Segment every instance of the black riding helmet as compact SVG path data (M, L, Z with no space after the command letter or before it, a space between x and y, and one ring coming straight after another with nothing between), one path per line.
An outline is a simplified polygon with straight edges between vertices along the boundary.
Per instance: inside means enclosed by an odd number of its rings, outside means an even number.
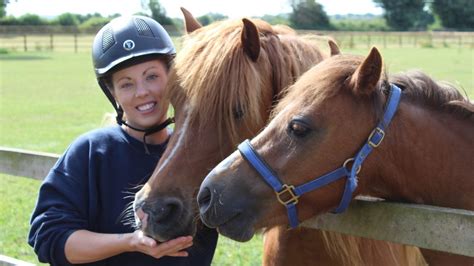
M98 82L102 90L112 104L117 113L117 123L120 125L124 124L135 130L145 132L145 136L161 130L174 121L172 118L167 120L161 124L151 128L143 129L132 127L123 120L123 110L115 100L109 90L106 80L118 69L129 66L149 60L154 56L158 57L163 56L171 60L176 53L175 49L170 37L164 28L157 22L149 17L141 16L131 16L129 17L121 17L114 19L104 26L96 35L93 43L92 54L94 69Z

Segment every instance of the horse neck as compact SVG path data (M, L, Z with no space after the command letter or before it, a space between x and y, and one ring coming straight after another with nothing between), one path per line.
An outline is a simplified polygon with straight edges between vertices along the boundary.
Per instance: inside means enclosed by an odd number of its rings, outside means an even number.
M474 200L471 194L474 189L472 168L474 155L474 125L470 119L461 120L452 114L442 113L406 103L401 103L397 115L391 125L386 131L386 135L382 144L368 158L363 168L367 167L367 174L361 173L360 181L361 187L361 193L393 200L399 200L417 203L474 210Z

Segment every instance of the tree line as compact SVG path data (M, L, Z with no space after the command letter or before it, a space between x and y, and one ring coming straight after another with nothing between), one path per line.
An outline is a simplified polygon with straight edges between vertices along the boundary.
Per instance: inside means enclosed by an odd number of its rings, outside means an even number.
M474 30L474 0L375 0L372 1L384 10L383 17L384 21L378 23L378 30L394 30L398 31L417 30L426 30L430 28L439 29L471 31ZM291 4L293 11L290 15L289 21L292 26L299 29L323 29L334 30L341 29L341 23L336 20L330 20L324 10L322 5L313 0L292 0Z
M328 16L322 5L315 0L289 0L293 11L289 14L265 15L260 18L272 24L285 24L297 29L341 30L384 31L394 30L398 31L435 29L470 31L474 31L474 0L372 0L375 4L384 10L382 17L369 14L363 15ZM104 17L98 13L84 15L69 13L62 14L53 19L49 20L34 14L26 14L19 17L7 16L5 9L9 2L8 0L2 0L0 8L0 25L50 25L73 26L81 28L97 28L104 25L119 14ZM150 16L164 25L174 25L181 29L183 20L168 17L165 10L158 0L140 0L143 11L137 14ZM206 25L218 20L227 19L224 15L216 13L209 13L197 18L202 24Z

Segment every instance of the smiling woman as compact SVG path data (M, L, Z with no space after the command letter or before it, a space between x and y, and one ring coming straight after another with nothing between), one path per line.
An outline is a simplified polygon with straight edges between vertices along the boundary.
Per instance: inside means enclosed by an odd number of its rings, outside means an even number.
M170 66L175 54L175 49L168 34L159 23L149 18L138 16L116 18L101 29L94 40L92 55L96 77L101 88L117 112L117 125L99 129L86 133L73 142L50 171L40 189L38 201L32 216L28 242L37 253L39 261L57 265L66 265L80 263L91 263L98 265L209 265L212 259L217 240L217 232L204 227L194 236L181 236L163 243L158 242L140 230L135 230L136 225L131 222L132 218L123 215L133 199L129 197L147 180L164 151L171 131L166 128L173 120L167 118L168 102L163 98Z
M166 119L166 113L169 105L163 98L164 91L167 80L167 65L161 60L153 59L148 61L119 70L111 75L112 94L127 116L129 125L136 128L150 128L156 125L156 121L163 123ZM140 131L134 130L129 127L125 127L125 130L132 136L138 139L143 135ZM149 143L154 144L162 143L168 138L167 134L162 134L162 137L151 139Z

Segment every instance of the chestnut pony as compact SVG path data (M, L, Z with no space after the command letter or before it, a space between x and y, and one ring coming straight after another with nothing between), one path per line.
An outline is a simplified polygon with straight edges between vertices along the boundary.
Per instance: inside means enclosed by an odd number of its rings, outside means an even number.
M203 226L197 221L198 213L196 197L200 184L208 172L221 160L232 152L240 141L255 135L263 128L269 116L273 102L277 101L283 88L294 83L297 77L327 56L320 52L316 45L298 36L289 27L273 27L263 21L244 19L218 22L202 28L189 12L183 10L188 34L171 70L167 88L170 100L175 110L175 128L167 149L150 179L135 196L134 210L146 212L141 230L161 242L182 235L194 234L197 226ZM325 264L340 264L344 261L353 260L355 254L368 254L360 262L379 262L382 258L391 257L396 265L407 258L405 247L380 241L374 241L310 229L288 230L283 227L270 230L266 235L264 247L264 264L275 265L295 264L304 259ZM331 42L333 53L338 51L337 45Z
M474 182L472 169L474 154L474 106L450 85L437 83L421 72L410 72L387 77L383 72L382 57L376 48L372 48L368 56L337 55L325 60L308 71L289 89L287 94L277 105L268 126L250 142L246 141L239 145L239 149L218 165L203 182L198 196L202 220L210 227L217 227L220 233L235 239L248 238L258 229L288 223L287 213L275 196L274 188L282 184L295 185L287 190L282 197L290 202L288 208L296 206L298 219L304 220L318 214L335 210L346 195L349 200L357 195L367 195L391 200L463 209L474 210ZM429 265L473 265L474 258L426 251ZM398 103L397 90L401 94Z

